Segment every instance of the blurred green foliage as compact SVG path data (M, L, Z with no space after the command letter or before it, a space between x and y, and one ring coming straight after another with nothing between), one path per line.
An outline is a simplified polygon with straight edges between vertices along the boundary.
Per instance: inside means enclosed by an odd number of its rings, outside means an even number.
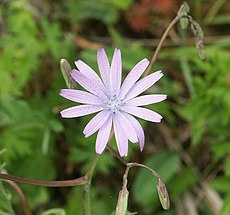
M124 75L140 60L146 57L151 58L152 49L146 46L143 38L156 36L148 32L133 32L129 15L135 8L136 0L79 0L55 1L5 0L0 6L0 168L0 172L6 171L11 174L29 178L48 180L60 180L76 178L84 175L95 155L95 135L85 140L82 130L91 117L84 117L77 119L61 119L58 111L75 104L60 97L58 93L65 85L59 66L60 59L65 58L72 64L79 57L98 72L96 61L96 47L104 46L111 61L114 47L119 46L122 52ZM141 122L145 128L146 144L144 152L140 153L138 144L130 144L128 160L137 161L148 165L159 172L169 191L172 206L170 211L162 211L157 195L156 181L149 172L139 168L129 177L128 188L130 193L128 210L145 214L178 214L178 200L182 201L185 194L192 194L194 203L199 193L202 181L207 181L222 203L221 215L228 215L230 210L230 98L230 56L229 52L230 40L226 39L206 46L206 60L200 60L197 55L195 45L176 48L165 47L161 53L158 63L153 70L162 69L165 77L147 93L164 93L168 95L168 101L161 104L151 105L150 108L159 112L165 119L163 123L171 133L163 132L161 126L145 122ZM92 183L92 205L93 215L108 214L114 213L124 171L124 167L108 151L99 157ZM82 214L82 188L46 188L24 185L20 185L28 200L34 214L49 215ZM229 36L229 9L223 8L224 0L217 0L214 4L210 1L195 0L190 6L196 17L207 32L217 37L219 29ZM16 193L0 180L0 214L20 214L22 206ZM154 31L164 31L170 15L158 12L149 17L157 27ZM214 214L200 197L202 202L195 208L200 214ZM185 33L179 30L176 35L182 42ZM87 36L103 38L95 42L88 40ZM160 17L164 24L154 23L155 17ZM136 42L127 42L127 37L135 37ZM202 3L206 3L207 14L203 10ZM111 38L111 47L107 45L107 37ZM177 147L170 145L174 137ZM186 155L193 161L186 164ZM138 9L147 11L142 4ZM113 138L111 145L117 147ZM87 38L85 43L78 38ZM192 37L191 32L185 34ZM171 15L175 16L175 10Z

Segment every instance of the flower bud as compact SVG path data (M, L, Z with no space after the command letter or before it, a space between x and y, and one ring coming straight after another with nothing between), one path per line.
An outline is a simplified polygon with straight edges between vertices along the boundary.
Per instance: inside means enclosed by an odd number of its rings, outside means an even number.
M70 73L72 69L70 65L66 59L61 59L60 64L61 71L65 81L66 85L69 89L74 89L76 87L76 83L72 77L71 78Z
M190 9L189 5L185 2L184 2L181 6L178 12L178 16L188 15L187 14L189 13Z
M127 211L128 199L129 192L128 191L126 187L126 185L122 187L122 190L120 190L119 195L119 196L116 208L116 215L125 215Z
M163 208L163 209L168 210L170 207L170 201L168 193L166 187L162 181L160 180L162 179L158 179L158 182L157 189L160 201Z
M187 18L181 18L180 20L180 24L182 29L185 30L187 29L189 22Z

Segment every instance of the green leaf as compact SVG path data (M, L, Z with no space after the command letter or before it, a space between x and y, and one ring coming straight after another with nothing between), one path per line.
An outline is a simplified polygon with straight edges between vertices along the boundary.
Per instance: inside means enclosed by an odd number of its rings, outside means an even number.
M128 9L131 5L133 1L134 0L112 0L113 5L117 7L117 8L124 9Z
M223 176L219 176L217 177L213 180L212 185L214 188L215 189L220 192L223 193L229 192L230 194L230 185L229 180L230 182L230 177Z
M224 199L224 203L221 210L220 215L229 215L230 211L230 193L228 193L225 197Z
M181 195L186 192L194 185L198 182L198 180L194 173L195 171L194 167L186 167L181 170L183 171L178 172L168 184L168 187L167 185L170 195L171 199L173 199Z
M78 0L77 2L74 0L69 0L70 2L69 6L70 8L70 15L74 21L83 21L91 19L101 20L100 21L106 24L113 24L117 22L119 17L118 11L113 5L108 2L90 0L86 0L82 1L83 0Z

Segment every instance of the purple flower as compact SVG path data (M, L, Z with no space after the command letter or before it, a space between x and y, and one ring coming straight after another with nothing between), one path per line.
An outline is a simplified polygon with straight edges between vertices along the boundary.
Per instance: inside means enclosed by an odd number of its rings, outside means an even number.
M121 53L119 49L115 49L111 65L111 67L104 49L99 49L97 53L97 60L101 78L86 64L80 60L74 62L79 70L73 69L70 74L76 82L88 91L88 92L72 89L62 89L60 95L68 99L82 104L61 111L61 116L65 118L70 118L83 116L98 112L89 122L84 129L83 132L86 138L98 131L96 142L96 151L99 155L103 152L109 139L110 133L113 126L118 149L121 156L127 156L128 152L128 139L133 143L139 142L141 151L143 150L145 139L143 128L137 120L133 116L152 122L161 122L162 116L151 110L141 107L139 107L159 102L165 100L167 96L165 95L146 95L138 96L143 92L149 88L160 79L163 75L162 71L158 71L145 77L138 81L141 76L150 63L146 58L137 63L124 80L123 84L121 86L122 70L122 66Z

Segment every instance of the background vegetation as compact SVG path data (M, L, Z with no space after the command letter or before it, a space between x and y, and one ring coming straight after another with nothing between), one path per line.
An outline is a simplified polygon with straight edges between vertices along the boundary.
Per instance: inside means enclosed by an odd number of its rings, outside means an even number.
M74 68L73 61L80 58L97 70L96 59L96 48L105 47L110 58L115 46L122 50L124 75L143 57L151 58L158 40L170 22L175 16L182 1L172 0L125 0L36 0L0 0L0 167L0 171L6 171L11 174L28 178L51 180L72 179L83 175L95 153L94 148L95 135L91 138L85 139L81 131L91 117L85 117L78 119L61 119L59 111L73 104L57 95L61 89L66 87L59 66L60 58L67 58ZM164 116L162 124L145 123L146 143L143 154L139 151L138 146L130 144L128 160L147 164L159 172L168 188L171 199L171 210L165 211L161 208L156 191L156 182L148 172L138 169L132 170L129 180L129 211L145 215L201 214L226 215L230 214L230 61L230 2L226 0L196 0L188 2L191 7L191 14L201 25L205 33L206 53L206 60L199 60L192 32L182 30L179 26L171 31L154 69L163 69L165 76L151 91L169 95L167 101L150 107ZM124 171L123 164L107 151L100 156L92 183L92 215L111 214L115 209ZM82 188L46 188L19 184L29 201L34 214L46 215L52 214L82 215ZM0 181L0 215L23 214L22 205L15 192L7 183Z

